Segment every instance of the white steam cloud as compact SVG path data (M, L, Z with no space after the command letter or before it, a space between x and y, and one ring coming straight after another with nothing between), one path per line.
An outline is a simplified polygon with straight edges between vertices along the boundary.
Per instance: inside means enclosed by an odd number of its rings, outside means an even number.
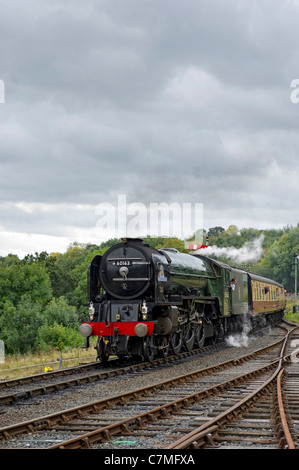
M238 334L235 334L231 335L225 339L226 343L230 346L236 347L240 347L242 346L247 347L249 343L250 338L249 335L251 330L251 326L250 321L245 315L243 322L242 332Z
M243 332L239 334L231 335L227 338L225 340L228 345L234 347L240 347L242 346L247 347L249 343L249 337L247 333L243 331Z
M236 263L252 262L256 261L262 257L263 251L262 245L264 238L264 234L252 241L245 243L243 247L239 248L231 247L224 247L210 246L203 250L198 250L197 253L207 255L205 256L225 257ZM231 335L225 340L228 345L235 347L247 347L249 343L249 334L251 330L250 322L245 316L241 333Z
M231 247L226 247L208 246L207 248L196 251L195 253L208 256L225 257L237 263L241 263L245 262L254 261L260 259L263 253L262 242L263 244L264 235L261 236L252 241L245 243L243 247L239 248Z

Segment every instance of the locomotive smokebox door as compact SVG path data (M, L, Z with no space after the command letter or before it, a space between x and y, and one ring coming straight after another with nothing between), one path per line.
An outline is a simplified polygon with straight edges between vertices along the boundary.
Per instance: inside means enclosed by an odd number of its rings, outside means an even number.
M103 255L102 262L103 267L100 271L100 277L101 283L105 290L116 299L130 299L139 297L147 290L150 284L151 276L151 261L146 252L142 244L135 243L134 245L129 243L120 244L115 246L110 249Z

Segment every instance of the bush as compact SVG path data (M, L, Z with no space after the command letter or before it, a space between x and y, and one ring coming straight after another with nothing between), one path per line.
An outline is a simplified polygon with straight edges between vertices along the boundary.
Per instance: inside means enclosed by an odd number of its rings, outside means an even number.
M39 328L37 335L37 340L36 344L39 349L43 351L48 351L51 349L55 349L61 351L71 348L82 347L82 337L79 332L75 329L68 327L55 323L51 325L47 323Z
M286 304L285 314L286 320L288 320L292 322L299 323L299 311L293 313L294 302L290 302ZM296 305L299 306L299 301L297 301Z
M35 346L36 333L39 328L44 322L41 311L41 307L38 302L34 302L26 295L21 298L17 308L10 301L6 301L0 315L0 339L4 341L7 354L25 353L30 350L34 350Z
M78 315L75 307L69 305L67 300L63 297L58 298L54 298L49 302L45 308L44 312L44 316L45 322L49 325L53 325L54 323L63 325L64 326L68 326L72 328L78 328L78 322L79 324Z

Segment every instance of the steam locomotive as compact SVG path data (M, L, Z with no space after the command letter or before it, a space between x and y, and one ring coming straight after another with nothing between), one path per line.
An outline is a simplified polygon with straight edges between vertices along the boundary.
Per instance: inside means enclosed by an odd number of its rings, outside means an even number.
M99 359L104 363L111 355L126 358L139 355L146 360L151 360L158 355L165 357L170 353L179 354L183 349L188 350L221 340L227 335L241 331L245 317L249 322L252 329L277 321L283 316L286 301L284 287L275 281L233 267L202 255L181 253L172 248L154 249L139 239L122 239L124 240L108 249L103 256L96 255L89 266L89 309L90 321L82 323L80 327L80 334L86 338L88 347L90 336L98 336L96 349Z

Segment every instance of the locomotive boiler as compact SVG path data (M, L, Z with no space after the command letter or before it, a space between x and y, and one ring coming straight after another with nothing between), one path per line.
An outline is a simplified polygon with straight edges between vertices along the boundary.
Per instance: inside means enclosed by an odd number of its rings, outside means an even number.
M157 354L165 357L170 353L179 354L182 349L191 350L195 347L201 348L206 342L215 342L229 333L236 332L242 328L244 316L248 317L253 328L268 321L275 321L282 317L285 304L284 287L274 281L232 267L202 255L181 253L172 248L154 249L145 244L139 239L124 239L121 243L116 244L106 251L104 255L96 255L92 261L89 270L89 309L90 321L82 323L79 333L89 341L90 336L98 336L96 349L99 357L104 363L110 356L129 357L138 356L151 361ZM235 283L232 289L233 278ZM257 284L260 290L258 295Z

